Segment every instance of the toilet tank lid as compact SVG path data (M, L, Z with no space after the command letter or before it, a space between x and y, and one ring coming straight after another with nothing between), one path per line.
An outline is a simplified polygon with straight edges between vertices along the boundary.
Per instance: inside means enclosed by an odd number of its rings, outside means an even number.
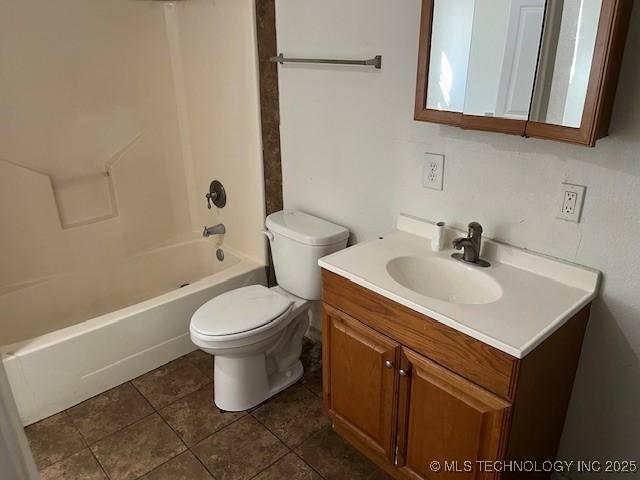
M268 230L307 245L318 246L330 245L344 241L348 238L349 232L346 228L308 214L294 210L283 210L269 215L266 220L266 226Z

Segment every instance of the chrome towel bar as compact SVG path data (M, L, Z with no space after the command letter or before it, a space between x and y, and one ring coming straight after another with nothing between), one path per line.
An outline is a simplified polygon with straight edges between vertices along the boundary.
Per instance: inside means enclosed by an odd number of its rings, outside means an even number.
M373 58L365 60L351 60L329 59L316 59L294 58L287 58L281 53L277 56L269 58L271 62L283 64L284 63L300 63L323 64L346 65L354 65L373 66L377 69L381 69L382 56L378 55Z

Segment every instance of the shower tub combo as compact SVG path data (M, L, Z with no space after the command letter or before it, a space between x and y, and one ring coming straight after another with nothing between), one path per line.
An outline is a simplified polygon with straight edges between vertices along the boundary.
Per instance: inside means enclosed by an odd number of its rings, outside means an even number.
M27 425L70 407L84 400L134 378L195 349L189 338L189 323L192 315L198 307L217 295L242 286L266 283L264 265L225 250L223 261L216 259L216 243L212 240L194 238L153 249L115 263L107 263L77 272L54 276L0 289L0 351L23 423Z

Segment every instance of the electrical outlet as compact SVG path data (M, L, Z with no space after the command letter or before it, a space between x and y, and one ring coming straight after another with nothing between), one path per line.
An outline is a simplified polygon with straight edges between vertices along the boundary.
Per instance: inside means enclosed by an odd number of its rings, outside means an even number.
M440 154L424 153L423 187L438 190L443 190L444 157L445 156Z
M580 221L586 188L585 186L563 183L561 190L561 199L560 210L558 218L578 223Z

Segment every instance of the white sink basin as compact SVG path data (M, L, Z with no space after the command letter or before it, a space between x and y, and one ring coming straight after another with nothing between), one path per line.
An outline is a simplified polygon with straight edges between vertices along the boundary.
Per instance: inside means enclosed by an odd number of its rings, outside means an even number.
M495 302L502 297L503 289L494 278L475 267L466 265L454 259L432 258L426 258L415 256L404 256L391 259L386 266L387 272L397 283L414 292L434 299L459 304L486 304Z
M413 217L401 215L398 221L398 229L370 241L358 244L320 259L319 264L322 268L386 298L517 358L522 358L537 347L546 338L595 298L600 280L600 272L500 243L485 238L483 256L492 263L490 268L479 268L450 258L453 251L432 252L431 239L437 232L435 224ZM466 235L464 231L449 230L445 240Z

